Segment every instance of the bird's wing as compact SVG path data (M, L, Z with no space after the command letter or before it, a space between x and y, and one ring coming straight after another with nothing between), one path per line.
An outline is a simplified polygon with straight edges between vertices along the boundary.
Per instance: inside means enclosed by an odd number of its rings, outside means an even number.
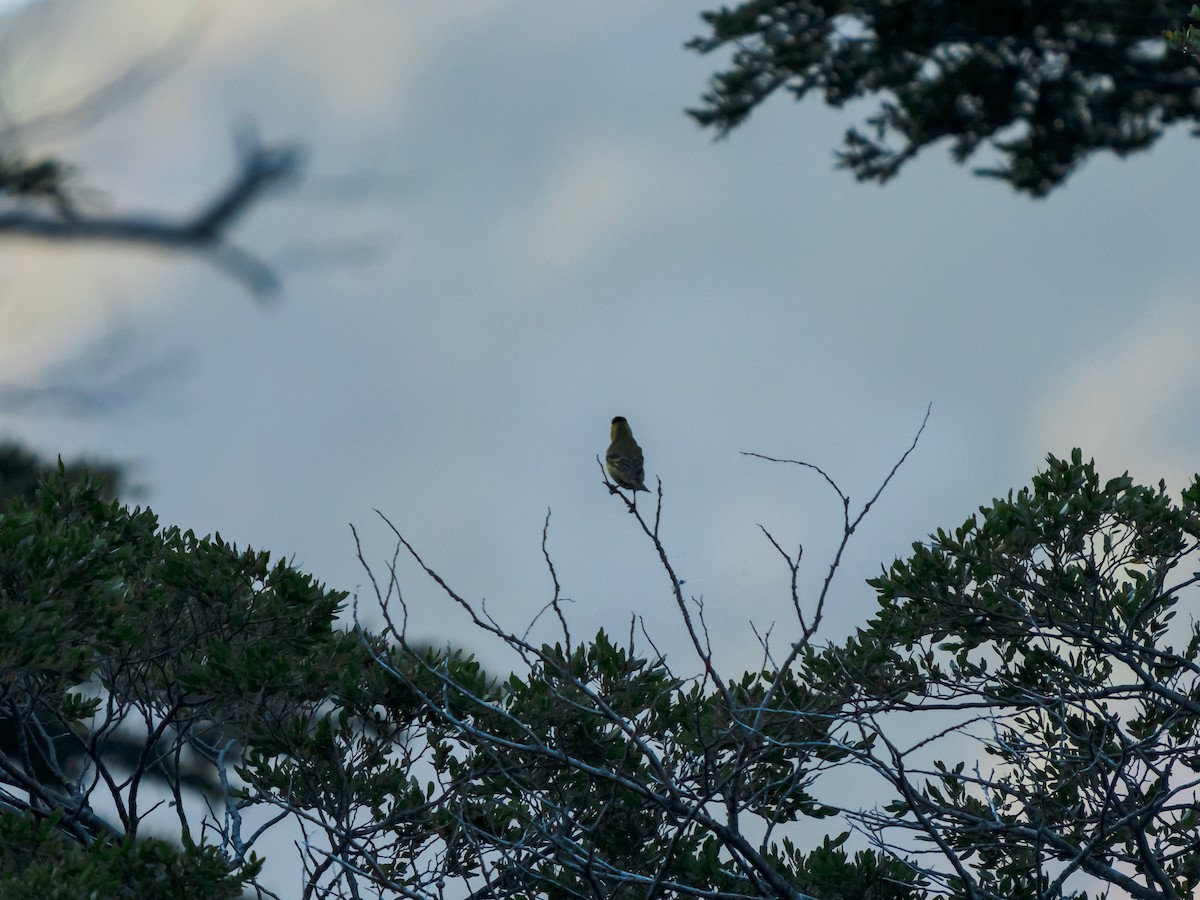
M628 469L631 480L637 484L642 484L644 480L644 461L641 455L639 454L634 457L627 458Z
M620 478L637 484L642 480L644 467L640 452L635 447L632 452L613 444L606 453L606 463L615 478L619 473Z

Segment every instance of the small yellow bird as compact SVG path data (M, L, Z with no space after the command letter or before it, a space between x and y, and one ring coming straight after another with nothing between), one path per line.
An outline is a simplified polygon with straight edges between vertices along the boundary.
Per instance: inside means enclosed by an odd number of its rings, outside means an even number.
M617 485L635 492L640 491L649 492L644 483L644 463L642 450L635 440L627 420L620 415L612 419L611 428L611 442L606 453L605 460L608 473Z

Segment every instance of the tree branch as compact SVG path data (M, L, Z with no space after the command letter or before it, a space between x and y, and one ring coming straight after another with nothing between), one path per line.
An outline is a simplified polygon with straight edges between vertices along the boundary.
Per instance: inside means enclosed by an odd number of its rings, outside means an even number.
M295 145L265 146L248 130L238 136L240 166L232 180L195 215L182 220L150 215L94 216L22 209L0 213L0 235L21 236L50 241L95 241L142 244L160 249L192 252L201 255L260 299L273 294L279 287L278 278L264 262L228 241L228 233L243 214L269 191L296 177L302 166L302 151Z

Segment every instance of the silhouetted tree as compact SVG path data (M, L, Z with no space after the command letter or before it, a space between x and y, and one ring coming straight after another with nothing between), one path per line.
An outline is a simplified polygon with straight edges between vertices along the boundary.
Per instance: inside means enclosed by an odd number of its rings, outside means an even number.
M1195 123L1200 116L1200 67L1194 57L1168 51L1163 31L1179 27L1182 7L1159 0L1054 2L951 2L947 0L871 0L853 3L840 0L750 0L703 15L711 31L688 44L700 53L732 48L729 66L714 76L701 106L690 112L697 121L724 135L741 125L755 108L778 90L800 100L815 92L835 108L867 96L879 100L862 127L849 129L837 160L861 180L887 181L925 147L947 138L954 159L961 164L986 147L988 161L975 173L1004 180L1018 190L1042 197L1058 186L1093 152L1107 150L1122 155L1150 147L1172 123Z
M1114 891L1143 900L1185 900L1199 887L1200 627L1194 614L1200 534L1200 477L1177 500L1124 476L1104 481L1077 450L1068 461L1052 457L1030 487L985 507L952 532L940 531L872 581L879 609L848 641L818 642L823 613L843 550L880 493L857 510L821 468L845 511L833 562L808 580L797 552L765 533L786 564L791 625L764 636L761 664L742 674L720 672L700 601L684 594L660 532L659 512L622 515L656 551L693 658L668 663L633 621L627 641L574 639L543 533L554 590L545 607L561 634L554 643L535 643L498 623L425 564L399 532L398 544L481 632L516 653L516 670L491 678L468 653L434 650L410 640L398 559L370 583L386 622L381 634L334 625L344 596L261 554L159 525L151 512L104 501L92 486L56 479L0 516L0 713L17 738L0 745L0 892L11 896L62 871L104 895L137 894L143 884L203 885L203 897L270 892L259 880L262 837L283 828L296 839L302 896L814 898L1080 900ZM793 826L823 820L827 836L803 847Z

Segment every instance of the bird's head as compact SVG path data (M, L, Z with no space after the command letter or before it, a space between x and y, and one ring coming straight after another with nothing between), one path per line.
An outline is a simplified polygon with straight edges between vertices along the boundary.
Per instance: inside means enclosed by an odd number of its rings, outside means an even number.
M616 441L619 438L632 438L632 432L627 420L622 416L617 416L612 419L611 426L611 435L610 440Z

